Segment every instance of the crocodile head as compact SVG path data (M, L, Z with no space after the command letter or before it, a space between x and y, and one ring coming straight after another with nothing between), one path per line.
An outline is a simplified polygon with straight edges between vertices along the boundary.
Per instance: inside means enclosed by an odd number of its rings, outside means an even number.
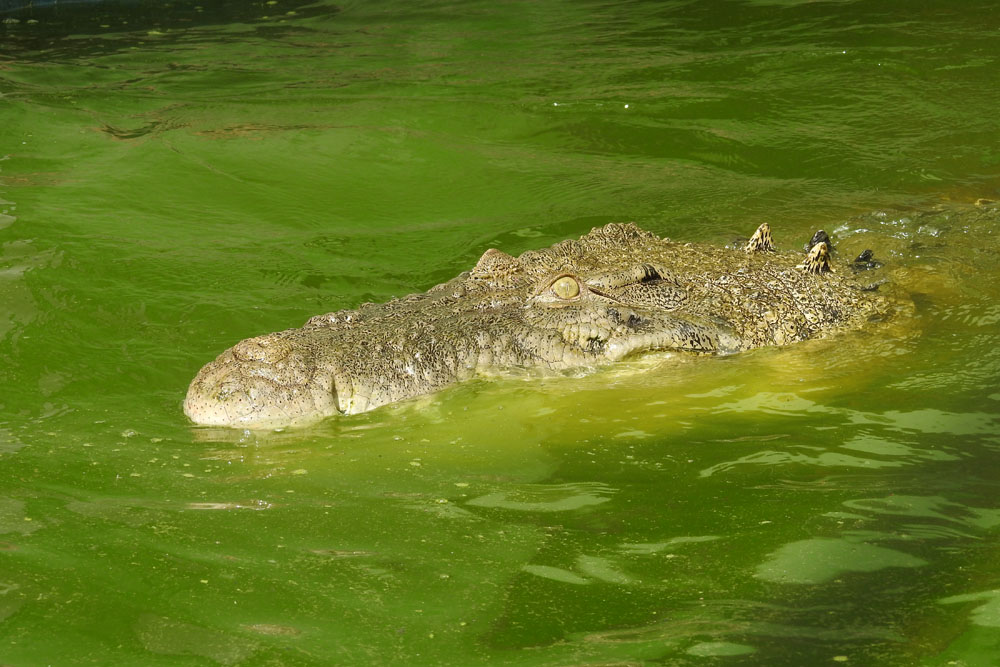
M270 427L314 421L330 415L357 413L436 390L479 374L514 368L557 370L590 367L652 350L679 350L704 353L726 353L805 338L853 316L852 304L874 300L840 278L807 274L795 268L795 258L676 243L659 238L631 224L610 224L580 238L514 257L495 249L487 250L472 270L421 294L315 317L303 326L242 341L205 366L191 383L183 408L195 423L247 427Z

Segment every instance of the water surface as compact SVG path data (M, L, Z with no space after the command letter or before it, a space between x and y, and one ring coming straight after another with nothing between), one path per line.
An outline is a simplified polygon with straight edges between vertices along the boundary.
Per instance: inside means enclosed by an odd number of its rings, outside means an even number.
M733 664L988 665L1000 651L1000 559L997 208L1000 159L996 10L991 2L595 2L278 2L135 5L4 13L0 44L0 661L11 664L275 665L378 664ZM187 384L201 365L241 338L300 325L310 316L424 290L465 270L490 246L518 254L615 220L631 220L673 238L724 244L768 221L781 248L795 250L822 226L845 257L871 247L912 308L894 322L836 338L720 359L658 356L579 377L512 377L476 381L424 399L299 430L261 433L194 428L180 411Z

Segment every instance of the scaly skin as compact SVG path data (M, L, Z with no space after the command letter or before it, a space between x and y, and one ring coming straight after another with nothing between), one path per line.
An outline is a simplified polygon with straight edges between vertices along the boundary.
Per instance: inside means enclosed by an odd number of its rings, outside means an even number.
M357 413L436 390L486 372L521 367L557 370L596 366L648 351L671 350L726 354L768 345L782 345L819 336L840 328L858 327L888 311L885 300L853 279L849 270L817 272L817 262L801 264L801 256L771 253L770 232L763 225L745 251L664 240L631 224L609 224L580 238L514 257L491 248L471 270L422 294L315 317L301 327L244 340L205 366L191 383L183 409L198 424L263 428L310 422L332 415Z

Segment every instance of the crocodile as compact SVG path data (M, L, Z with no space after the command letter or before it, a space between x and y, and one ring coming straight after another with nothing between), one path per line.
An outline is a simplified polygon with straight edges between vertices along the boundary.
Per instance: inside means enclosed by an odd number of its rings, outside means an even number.
M559 371L597 366L646 352L666 350L725 355L765 346L778 346L821 336L883 318L889 310L887 298L858 279L847 263L835 266L828 239L813 244L807 254L775 252L769 226L764 223L740 249L670 241L630 223L610 223L579 238L514 256L493 248L486 251L471 270L419 294L313 317L303 326L243 340L203 367L191 383L184 404L185 413L196 424L254 428L270 428L314 422L328 416L359 413L434 391L478 375L519 368Z

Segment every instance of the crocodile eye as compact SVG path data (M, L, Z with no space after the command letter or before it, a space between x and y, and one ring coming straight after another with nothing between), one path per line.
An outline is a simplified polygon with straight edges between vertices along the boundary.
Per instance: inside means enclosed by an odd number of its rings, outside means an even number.
M569 300L577 297L580 293L580 286L577 280L571 276L562 276L552 283L550 289L558 298Z

